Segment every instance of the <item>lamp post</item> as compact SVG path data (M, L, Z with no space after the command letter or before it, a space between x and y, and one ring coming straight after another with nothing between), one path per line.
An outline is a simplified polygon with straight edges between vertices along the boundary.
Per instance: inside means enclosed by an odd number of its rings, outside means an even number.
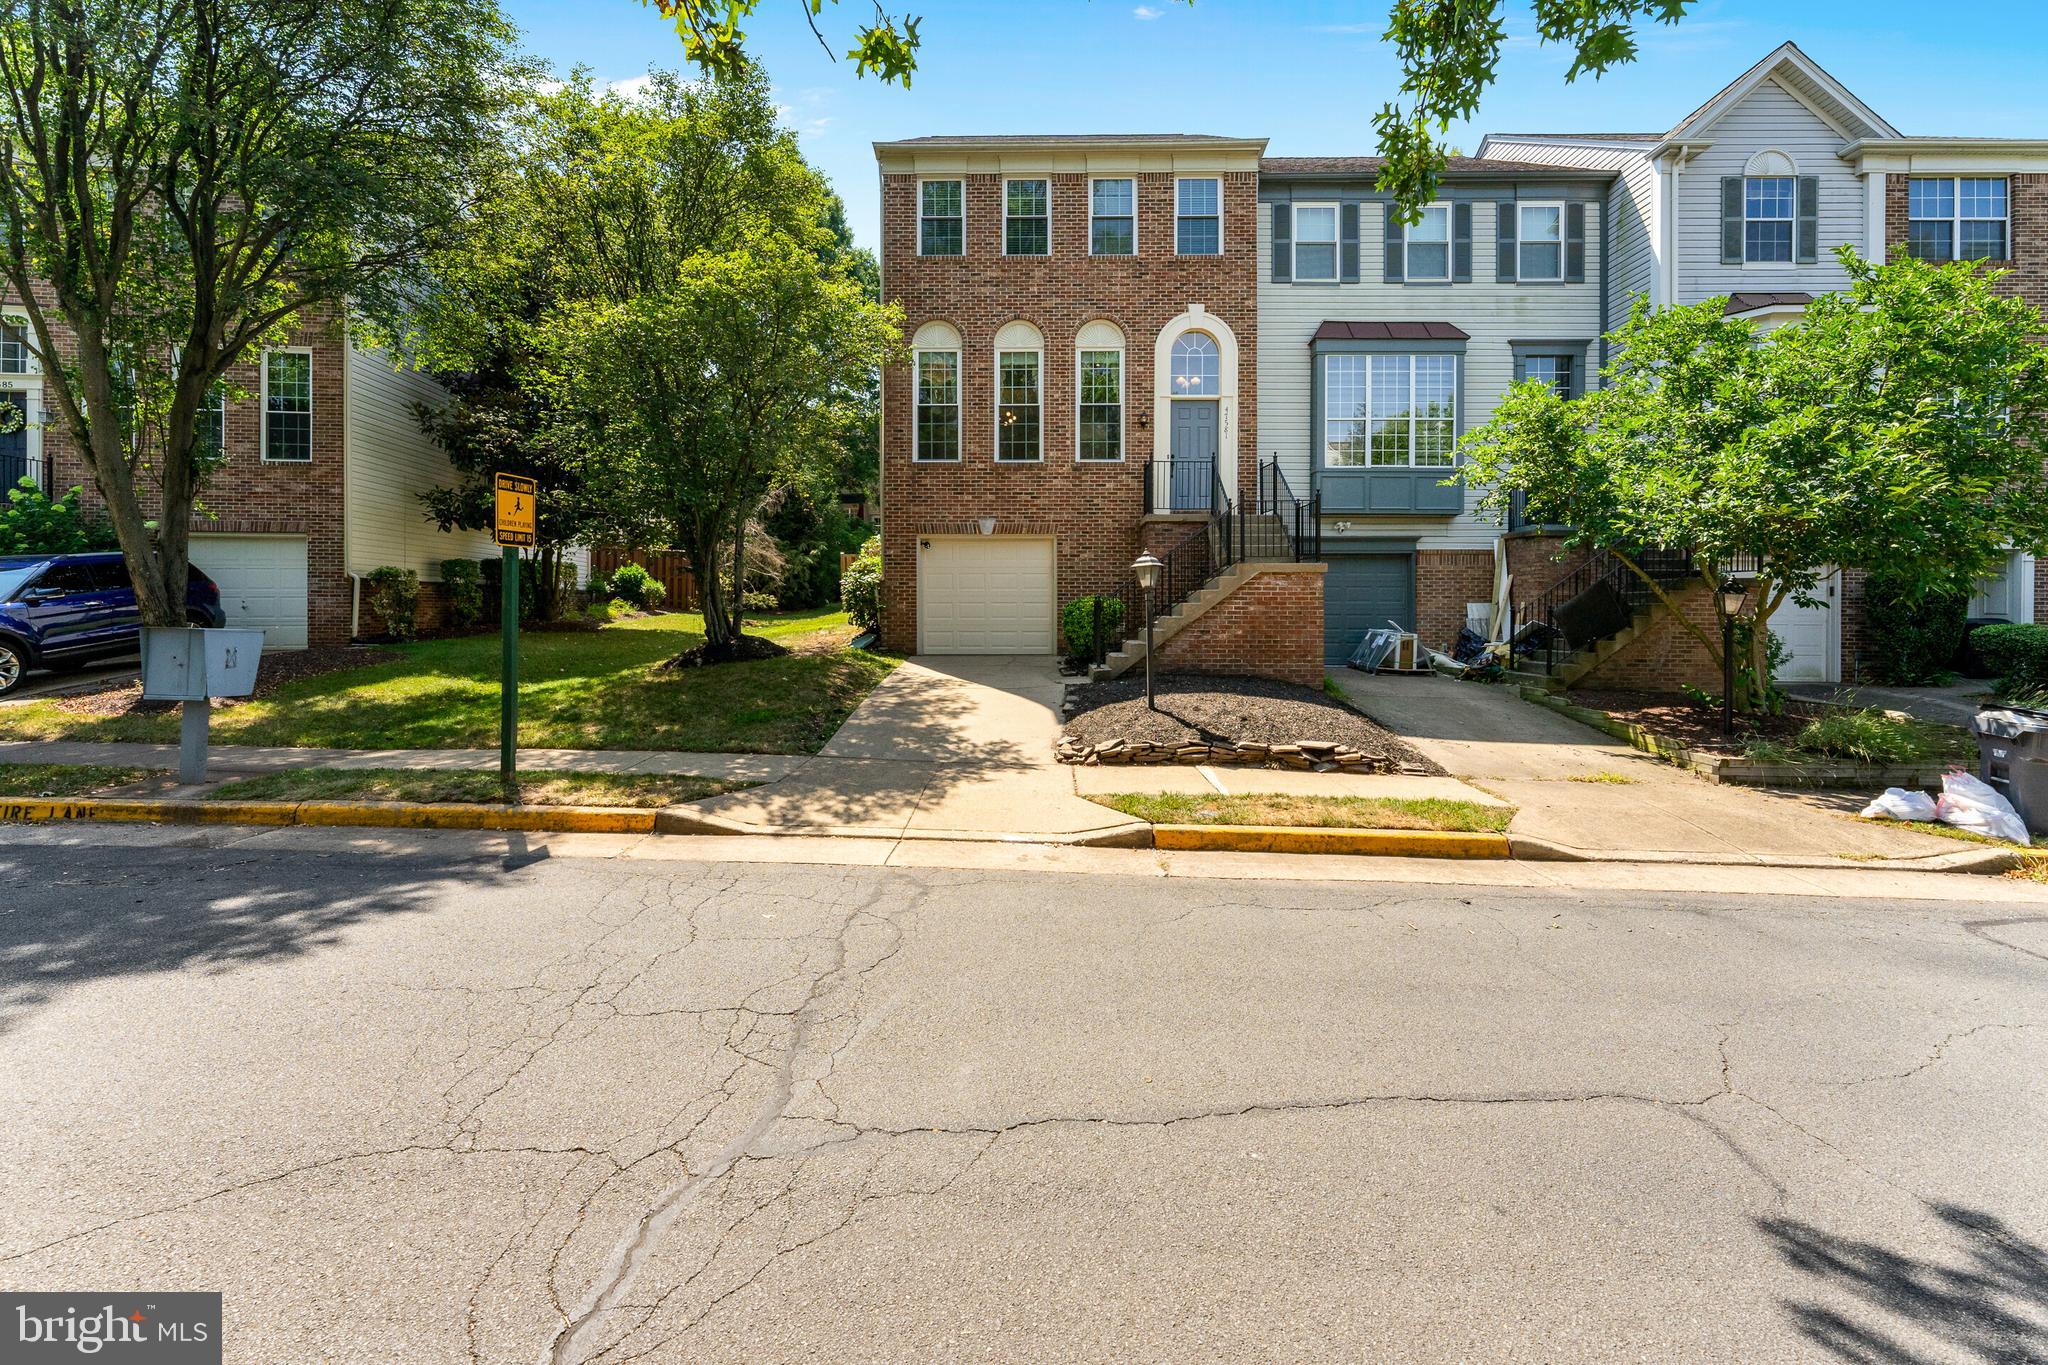
M1723 673L1722 728L1724 736L1734 734L1733 690L1735 673L1734 658L1735 623L1742 610L1747 594L1746 586L1726 582L1718 592L1723 626Z
M1164 563L1149 552L1142 552L1131 568L1143 595L1144 602L1146 649L1145 658L1146 693L1148 709L1157 710L1154 685L1153 622L1152 599Z

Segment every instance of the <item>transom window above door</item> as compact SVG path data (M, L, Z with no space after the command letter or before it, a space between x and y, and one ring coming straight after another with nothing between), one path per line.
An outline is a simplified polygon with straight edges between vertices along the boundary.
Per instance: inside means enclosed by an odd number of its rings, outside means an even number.
M1171 395L1175 397L1212 397L1220 395L1220 354L1216 341L1204 332L1191 331L1182 334L1174 343L1170 358L1169 377Z
M1005 182L1005 254L1013 256L1042 256L1050 254L1049 182L1044 179L1018 179Z

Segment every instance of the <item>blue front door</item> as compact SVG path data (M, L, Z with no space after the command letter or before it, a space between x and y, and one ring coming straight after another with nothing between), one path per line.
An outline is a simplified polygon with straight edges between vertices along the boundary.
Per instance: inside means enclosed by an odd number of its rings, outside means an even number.
M18 484L21 479L30 473L28 457L27 396L19 393L0 393L0 401L15 410L11 413L0 409L0 497Z
M1200 511L1209 509L1219 445L1219 422L1217 402L1204 400L1177 400L1172 403L1172 424L1170 438L1171 469L1170 508L1175 511Z

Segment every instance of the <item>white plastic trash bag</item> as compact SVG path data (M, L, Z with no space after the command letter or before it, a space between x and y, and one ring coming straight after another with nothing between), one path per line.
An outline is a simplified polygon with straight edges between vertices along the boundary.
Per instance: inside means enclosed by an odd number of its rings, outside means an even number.
M2022 845L2031 843L2027 827L2010 802L1992 787L1975 776L1959 771L1943 775L1943 793L1936 804L1937 819L1959 828Z
M1897 787L1890 787L1861 812L1864 818L1927 822L1937 820L1937 800L1925 792Z

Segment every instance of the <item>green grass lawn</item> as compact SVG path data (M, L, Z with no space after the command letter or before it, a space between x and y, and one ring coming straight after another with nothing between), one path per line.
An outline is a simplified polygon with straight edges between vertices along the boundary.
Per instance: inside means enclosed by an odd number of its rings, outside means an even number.
M1108 794L1089 799L1152 824L1260 826L1485 832L1504 832L1515 813L1514 808L1441 798L1385 798L1267 795Z
M836 648L661 674L654 665L702 641L700 617L681 613L638 618L591 632L522 632L519 742L523 747L777 753L814 753L895 664L888 656ZM498 743L500 641L494 634L400 645L404 659L292 681L266 699L216 709L211 727L215 743L353 748L490 748ZM0 735L13 739L177 741L175 713L92 717L43 700L0 709ZM848 631L843 611L819 610L750 621L747 630L801 648L805 636Z
M29 763L25 764L0 764L0 797L45 797L58 798L84 795L133 782L146 775L146 770L125 767Z
M496 771L428 771L397 769L299 769L225 783L207 793L208 800L277 801L333 800L505 804L507 795ZM515 804L638 807L664 807L740 789L754 784L678 775L538 771L519 774Z

